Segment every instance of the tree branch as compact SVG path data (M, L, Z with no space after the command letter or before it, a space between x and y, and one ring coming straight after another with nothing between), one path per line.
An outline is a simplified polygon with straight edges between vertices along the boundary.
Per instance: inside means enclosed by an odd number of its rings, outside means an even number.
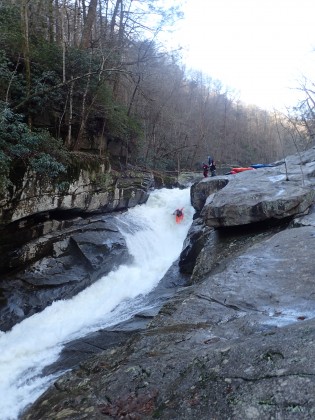
M26 104L32 99L35 97L45 95L65 86L66 86L78 80L83 79L87 77L89 77L94 74L101 74L105 72L111 73L110 72L130 73L129 71L117 69L118 68L113 68L115 69L110 69L102 70L101 72L97 71L87 73L83 75L75 77L75 78L67 80L40 92L34 92L34 93L30 95L21 102L13 107L12 110L15 112L21 108Z

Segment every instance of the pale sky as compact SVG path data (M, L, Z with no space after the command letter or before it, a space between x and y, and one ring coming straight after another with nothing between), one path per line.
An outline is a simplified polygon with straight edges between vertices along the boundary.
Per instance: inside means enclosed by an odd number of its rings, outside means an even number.
M183 61L187 67L199 70L215 79L219 79L223 84L240 92L239 96L242 101L248 104L254 104L265 109L281 109L285 106L290 106L296 104L298 92L295 88L299 86L299 82L303 74L315 82L315 13L315 0L178 0L182 4L185 16L184 20L177 24L177 31L172 35L173 43L179 42L184 48Z

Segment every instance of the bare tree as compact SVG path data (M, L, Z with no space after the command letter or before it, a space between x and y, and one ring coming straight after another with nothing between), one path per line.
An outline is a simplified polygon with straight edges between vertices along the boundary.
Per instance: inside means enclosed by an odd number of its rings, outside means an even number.
M97 0L91 0L89 4L88 11L84 24L83 32L80 46L85 49L89 47L91 45L92 37L92 32L93 24L94 26L96 20L97 4Z
M23 40L23 54L25 69L26 91L26 95L30 97L31 87L31 68L30 57L29 34L29 8L30 0L22 0L21 5L21 20ZM30 114L28 114L28 123L31 128L32 126L32 119Z

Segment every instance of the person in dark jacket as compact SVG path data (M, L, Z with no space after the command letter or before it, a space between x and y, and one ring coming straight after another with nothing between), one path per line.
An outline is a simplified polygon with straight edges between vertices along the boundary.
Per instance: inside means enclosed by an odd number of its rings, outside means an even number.
M183 209L176 209L173 214L174 214L178 217L182 217L183 213Z
M211 160L211 163L209 168L211 173L211 177L216 176L216 168L215 161L213 160Z
M182 219L183 221L184 215L183 210L184 208L179 209L179 208L175 210L173 214L175 215L175 219L177 224L181 223Z

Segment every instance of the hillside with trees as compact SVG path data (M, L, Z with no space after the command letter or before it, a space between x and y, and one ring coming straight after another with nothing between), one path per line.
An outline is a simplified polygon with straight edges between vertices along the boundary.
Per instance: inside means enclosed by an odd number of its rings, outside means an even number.
M160 171L201 170L201 163L209 153L222 165L247 165L253 162L268 162L278 160L293 150L301 140L306 148L311 137L307 122L312 114L304 103L304 114L287 119L282 115L268 112L257 107L244 105L217 80L198 72L186 71L177 51L166 51L157 41L159 32L170 27L175 20L181 18L181 11L174 5L167 10L160 8L157 0L6 0L0 2L0 190L7 188L14 179L14 174L29 166L39 174L54 180L67 172L68 165L74 158L85 162L87 154L90 159L107 159L119 169L129 164Z

